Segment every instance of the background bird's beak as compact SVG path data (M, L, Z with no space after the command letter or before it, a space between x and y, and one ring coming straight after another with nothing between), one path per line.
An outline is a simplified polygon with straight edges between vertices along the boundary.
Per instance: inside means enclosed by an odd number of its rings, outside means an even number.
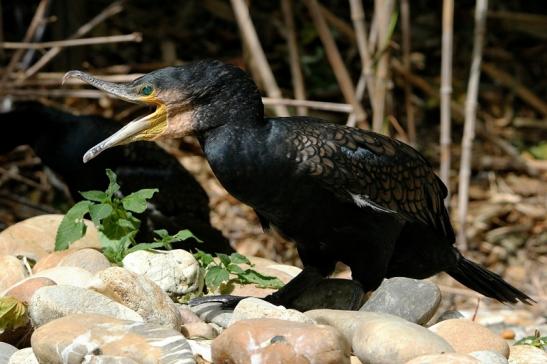
M156 98L155 93L149 96L141 96L135 89L135 87L125 84L116 84L98 79L84 72L78 71L68 71L63 78L63 83L70 78L77 78L97 88L117 97L130 102L143 104L156 105L157 107L154 113L135 120L131 122L114 134L101 142L86 152L83 158L84 163L94 158L106 149L119 145L141 140L152 140L157 138L164 132L167 127L167 111L163 102Z

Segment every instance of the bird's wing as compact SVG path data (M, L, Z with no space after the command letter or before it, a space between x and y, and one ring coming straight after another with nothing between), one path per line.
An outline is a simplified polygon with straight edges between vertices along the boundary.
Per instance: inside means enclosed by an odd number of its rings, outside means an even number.
M447 195L447 189L435 174L427 161L415 150L403 143L376 133L324 123L318 128L316 123L308 123L293 132L292 143L295 147L295 158L298 163L299 172L310 177L337 196L342 202L353 203L360 207L373 209L378 212L398 214L406 220L419 222L431 227L453 242L454 234L443 200Z

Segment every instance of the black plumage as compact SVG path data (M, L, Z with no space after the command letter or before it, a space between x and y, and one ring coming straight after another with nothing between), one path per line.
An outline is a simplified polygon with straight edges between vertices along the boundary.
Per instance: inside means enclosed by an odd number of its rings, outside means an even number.
M302 273L281 290L267 298L272 302L288 304L305 288L332 272L338 260L350 266L353 278L360 282L365 290L375 290L384 278L396 276L424 278L443 271L474 290L503 302L530 301L529 297L507 283L499 276L463 257L454 246L454 234L443 200L448 192L429 164L417 151L405 144L380 134L333 124L309 117L264 118L260 94L254 83L241 69L215 61L204 61L179 67L171 67L152 72L126 85L116 85L104 82L78 71L69 72L66 77L77 77L97 87L127 100L159 105L156 112L150 116L157 123L142 132L144 120L134 121L132 135L116 134L87 153L84 161L116 144L130 140L148 140L160 136L175 137L187 134L196 135L215 174L228 191L240 200L253 207L265 227L274 227L283 235L295 242L305 268ZM154 91L150 97L142 92L145 86Z
M84 166L80 156L89 148L120 129L122 125L112 120L96 116L79 116L68 113L33 102L17 103L13 111L0 114L0 124L9 125L10 133L1 134L0 153L5 153L20 145L29 145L44 164L56 173L66 184L73 198L77 201L83 199L78 191L97 190L104 190L109 183L104 170L109 167L117 174L122 193L126 195L143 188L158 188L159 192L151 200L150 208L141 215L142 224L138 237L139 241L152 241L154 229L165 229L174 234L181 229L189 229L199 238L205 241L203 245L192 239L177 246L184 248L197 248L210 252L233 252L228 240L217 230L211 226L209 219L209 199L202 187L186 169L172 156L154 143L136 143L110 150Z

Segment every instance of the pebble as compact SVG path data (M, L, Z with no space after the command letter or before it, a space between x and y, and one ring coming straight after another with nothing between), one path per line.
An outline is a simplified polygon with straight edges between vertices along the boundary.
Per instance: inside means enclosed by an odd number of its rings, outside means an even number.
M2 292L18 282L26 278L27 274L26 269L21 261L14 256L8 255L0 255L0 267L3 267L0 270L0 292Z
M214 363L291 363L342 364L350 364L350 347L341 334L335 329L329 326L273 319L254 319L239 321L231 326L215 339L212 344L212 358Z
M16 352L11 356L8 362L8 364L39 364L39 363L32 349L33 348L27 347Z
M123 260L123 266L128 270L137 274L143 275L150 279L160 286L164 291L171 295L179 296L196 291L200 287L202 283L199 264L192 254L180 249L166 251L147 251L141 250L128 254Z
M287 309L282 306L277 306L258 298L250 297L242 300L238 303L233 312L233 315L229 326L238 321L243 320L250 319L269 318L292 321L306 323L315 323L315 321L311 319L304 314L294 309Z
M59 225L64 216L60 214L46 214L26 219L8 227L0 233L0 254L8 254L16 256L21 255L36 261L54 251L56 233ZM100 248L100 244L97 230L91 221L84 220L87 227L86 235L72 244L70 248Z
M53 320L72 314L80 313L101 314L121 319L136 321L143 321L143 319L138 313L123 305L97 292L79 287L62 285L43 287L38 289L32 297L28 308L30 317L34 327L39 327Z
M509 364L547 364L547 354L545 351L533 346L529 345L514 345L510 347L510 354L508 360Z
M178 308L168 295L156 284L145 276L138 275L120 267L111 267L97 273L88 288L94 290L135 311L147 322L169 327L178 331L182 323L182 319Z
M196 357L200 357L209 363L213 363L211 347L212 343L212 340L198 340L200 341L195 340L187 339L188 343L189 343L195 358Z
M485 327L471 321L462 319L452 319L440 322L430 327L430 330L436 333L452 345L456 352L463 353L468 353L476 351L495 351L507 358L509 354L509 347L506 341Z
M480 364L480 361L473 357L468 355L457 353L447 353L445 354L440 354L426 355L418 357L406 362L406 364Z
M464 315L458 311L452 310L447 310L440 315L435 322L435 323L439 323L439 322L448 320L453 319L459 319L464 318Z
M441 301L441 293L438 287L429 281L412 279L403 277L393 277L395 278L385 279L377 290L375 290L365 304L361 307L360 311L383 313L391 314L402 318L408 321L422 325L428 322L435 313Z
M198 315L197 315L192 311L188 305L178 304L176 304L177 307L181 316L182 324L185 324L198 322L202 322Z
M515 333L513 330L509 329L506 329L502 331L500 335L503 339L508 340L513 340L515 337Z
M59 285L66 285L79 287L84 288L88 286L93 279L93 275L88 271L78 267L54 267L49 269L43 270L33 275L33 277L41 277L50 279Z
M52 280L48 278L42 277L28 277L12 286L2 293L0 296L9 296L13 297L27 305L35 291L42 287L47 286L55 285L56 283Z
M67 266L78 267L88 271L93 274L94 274L110 267L111 267L111 264L105 256L101 253L94 249L87 248L74 251L72 253L62 257L57 266Z
M221 303L206 303L194 306L189 307L200 319L209 323L213 323L219 325L220 327L227 328L232 320L233 313L233 309L223 309Z
M363 303L365 295L361 285L356 281L345 279L340 279L333 278L329 279L324 279L320 281L315 285L303 291L290 305L300 311L304 312L309 310L326 308L342 310L357 310Z
M32 347L36 356L40 362L51 364L102 363L170 363L191 364L195 363L190 347L186 340L181 334L174 330L153 324L120 320L107 316L92 314L77 314L51 321L37 329L32 336Z
M7 363L12 355L16 352L19 350L15 347L7 343L1 342L0 343L0 363Z
M195 323L190 323L182 325L180 329L181 333L187 338L192 339L206 339L208 340L213 339L218 336L218 333L211 325L204 322L193 322Z
M53 268L57 266L62 259L68 255L72 254L76 250L71 248L69 249L59 251L55 251L44 256L40 258L32 268L33 273L37 273L47 269Z
M342 333L348 342L352 343L353 353L364 363L387 364L402 364L420 355L447 353L455 350L442 338L425 328L392 315L378 313L321 309L306 312L307 316L312 318L321 324L326 324L334 327Z
M469 355L477 359L482 364L508 364L508 360L504 356L497 352L491 351L477 351L469 353Z

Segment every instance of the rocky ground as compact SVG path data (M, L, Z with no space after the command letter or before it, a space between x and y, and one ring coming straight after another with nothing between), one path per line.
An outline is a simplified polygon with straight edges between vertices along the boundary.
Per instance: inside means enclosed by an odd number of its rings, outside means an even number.
M430 281L420 281L404 278L387 279L357 311L325 309L325 305L336 307L348 293L355 293L355 286L342 279L329 281L338 293L333 296L325 295L323 290L304 291L296 310L275 306L257 298L244 299L232 310L223 309L214 302L191 307L180 303L176 298L200 289L203 277L198 264L191 254L182 250L163 252L135 252L124 258L123 267L112 266L98 250L97 233L90 224L86 236L66 251L52 252L56 230L62 215L42 215L14 225L0 233L0 330L0 363L314 363L424 364L429 363L511 363L520 364L547 363L547 355L544 350L528 345L514 345L515 341L534 334L535 330L547 331L546 318L518 308L507 307L503 310L447 311L442 308L444 299L438 286ZM286 282L299 273L299 268L264 259L250 257L257 271L275 275ZM271 291L247 285L235 287L234 294L264 296ZM17 328L12 327L13 317L19 317ZM19 301L27 308L17 311Z

